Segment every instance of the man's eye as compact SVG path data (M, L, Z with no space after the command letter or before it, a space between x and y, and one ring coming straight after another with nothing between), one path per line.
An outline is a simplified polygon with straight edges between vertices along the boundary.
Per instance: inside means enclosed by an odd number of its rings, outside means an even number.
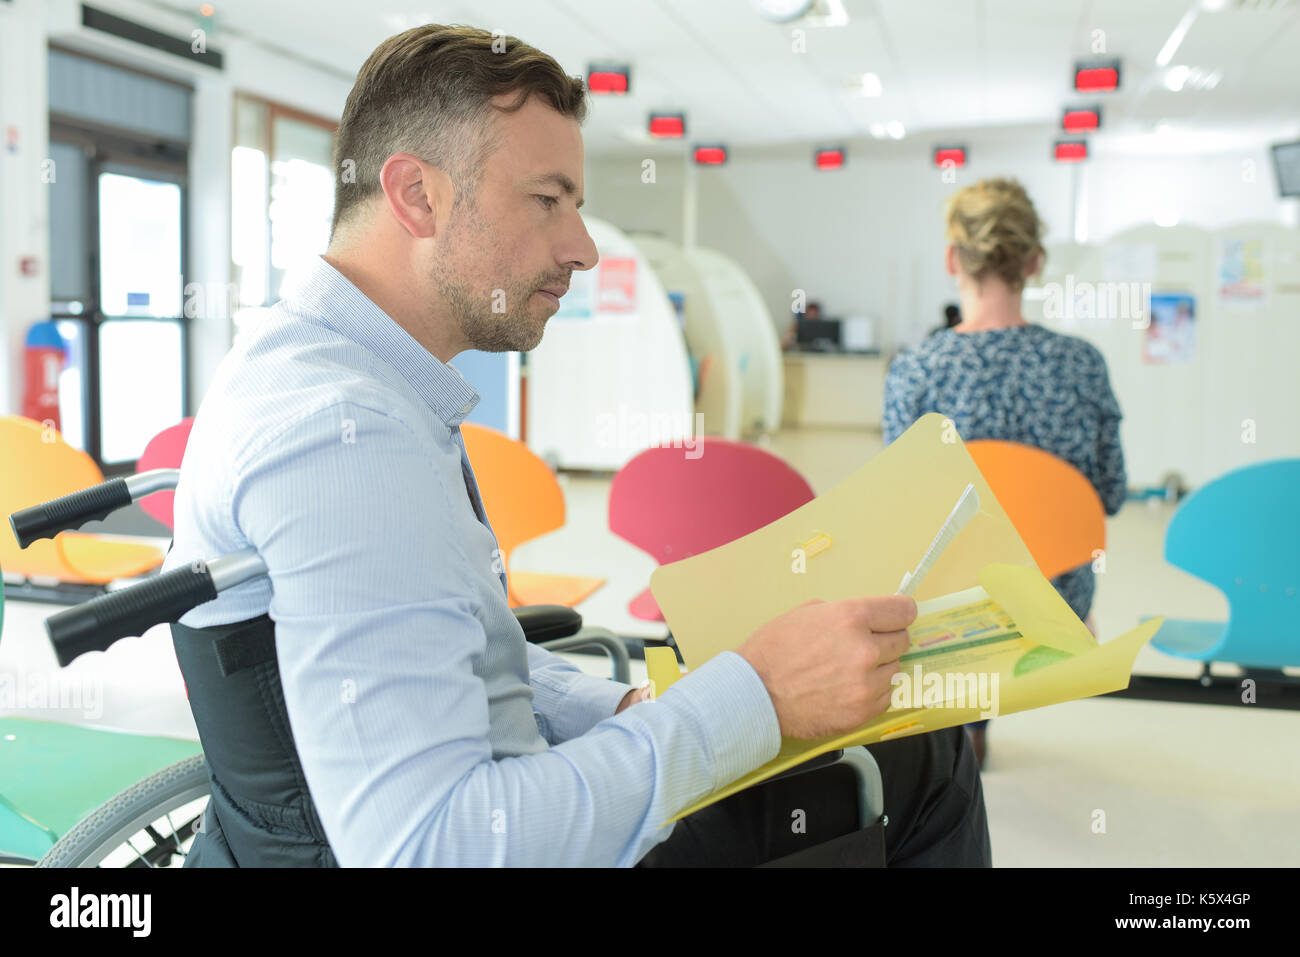
M558 204L558 197L551 196L543 194L535 194L545 208L549 210L555 208Z

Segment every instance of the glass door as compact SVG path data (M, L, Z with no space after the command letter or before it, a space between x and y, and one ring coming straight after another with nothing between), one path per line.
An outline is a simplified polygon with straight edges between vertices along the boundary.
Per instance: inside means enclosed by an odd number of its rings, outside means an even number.
M58 381L58 415L65 440L88 453L108 476L131 471L150 438L179 421L188 413L188 323L185 308L187 176L191 120L191 88L166 79L52 47L49 59L50 290L53 313L65 359Z
M185 347L183 321L183 188L180 179L164 172L112 163L97 164L98 229L97 390L99 415L98 446L94 453L107 472L132 465L155 434L183 419L185 412Z

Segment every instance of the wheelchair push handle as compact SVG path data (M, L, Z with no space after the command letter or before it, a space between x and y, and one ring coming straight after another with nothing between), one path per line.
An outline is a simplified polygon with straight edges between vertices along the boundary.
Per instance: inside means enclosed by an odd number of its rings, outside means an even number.
M179 469L157 469L122 478L118 478L12 513L10 523L19 546L23 548L42 538L52 538L60 532L78 528L90 521L103 519L116 510L154 492L175 489L179 478Z
M197 561L132 586L109 593L52 615L46 621L46 629L60 665L65 667L84 653L106 650L121 638L139 636L157 624L174 622L197 606L216 598L219 591L267 573L266 568L252 548L207 562Z

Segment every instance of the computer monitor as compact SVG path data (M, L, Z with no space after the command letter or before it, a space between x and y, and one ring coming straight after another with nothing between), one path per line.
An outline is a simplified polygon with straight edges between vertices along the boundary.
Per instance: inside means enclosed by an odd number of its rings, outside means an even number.
M1280 197L1300 197L1300 142L1273 144L1272 153Z
M839 348L841 340L841 321L836 319L800 319L797 324L796 340L799 345L816 349L826 349Z

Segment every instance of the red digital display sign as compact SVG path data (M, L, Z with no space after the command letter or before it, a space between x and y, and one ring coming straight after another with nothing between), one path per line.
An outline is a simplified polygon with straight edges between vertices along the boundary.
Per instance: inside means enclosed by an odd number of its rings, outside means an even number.
M952 167L960 168L965 166L967 157L966 148L961 146L935 147L934 154L934 165L939 168Z
M1054 157L1057 162L1080 162L1087 159L1088 153L1087 143L1082 141L1057 141L1054 146Z
M694 150L694 161L700 165L721 165L727 160L727 152L725 147L718 145L709 145L707 146L697 146Z
M1062 126L1065 132L1073 134L1085 133L1097 130L1100 126L1100 109L1096 107L1069 109L1063 113Z
M1110 92L1118 89L1120 81L1120 65L1118 60L1079 63L1075 64L1074 86L1078 92Z
M845 150L841 148L816 149L814 156L815 169L822 170L841 169L845 162Z
M649 131L651 136L662 138L683 138L685 131L684 114L651 114L649 122Z
M592 94L605 95L621 95L629 92L629 72L628 68L612 67L594 67L589 70L588 77L588 88Z

